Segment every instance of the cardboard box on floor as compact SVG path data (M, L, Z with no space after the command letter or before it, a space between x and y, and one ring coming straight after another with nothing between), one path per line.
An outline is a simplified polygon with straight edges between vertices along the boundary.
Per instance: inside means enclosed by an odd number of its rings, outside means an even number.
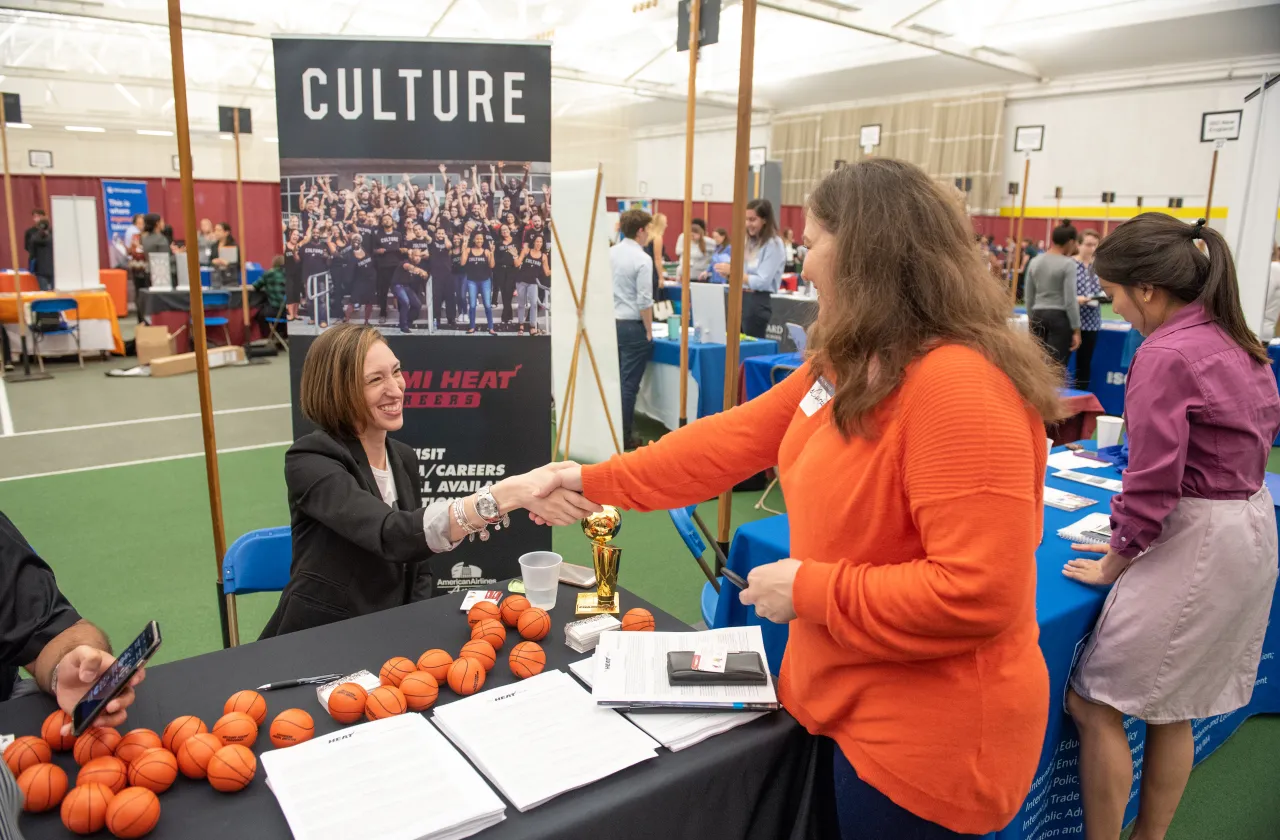
M137 360L139 365L146 365L156 359L176 355L176 334L170 335L166 327L141 324L136 327L135 344Z
M194 372L196 368L196 352L181 354L158 358L150 362L151 377L165 377ZM208 348L209 365L211 369L238 363L245 361L244 349L237 345Z

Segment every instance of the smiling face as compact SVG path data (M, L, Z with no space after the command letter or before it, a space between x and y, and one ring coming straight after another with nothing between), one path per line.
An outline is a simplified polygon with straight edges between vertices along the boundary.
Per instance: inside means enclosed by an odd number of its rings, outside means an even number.
M802 276L804 280L813 284L821 294L833 280L832 274L835 262L835 237L821 225L811 213L807 213L803 239L805 246L809 249L803 263ZM752 214L748 210L748 219Z
M763 227L764 221L753 209L746 210L746 227L748 235L752 237L758 237Z
M368 410L365 427L362 432L375 431L390 432L399 430L403 425L403 400L405 384L398 359L384 341L377 341L370 347L364 363L363 376L365 404Z

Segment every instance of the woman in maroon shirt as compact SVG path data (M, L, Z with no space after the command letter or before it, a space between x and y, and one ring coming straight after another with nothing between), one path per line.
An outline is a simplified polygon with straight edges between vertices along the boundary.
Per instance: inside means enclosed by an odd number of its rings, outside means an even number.
M1101 560L1074 559L1064 569L1064 575L1088 584L1114 584L1072 676L1066 702L1080 735L1080 768L1086 838L1118 838L1134 775L1124 716L1131 715L1148 723L1139 811L1133 836L1142 840L1165 837L1193 766L1195 750L1190 720L1230 713L1250 701L1277 579L1277 529L1274 505L1263 480L1267 459L1280 425L1280 400L1266 350L1246 324L1241 308L1232 256L1224 239L1201 219L1192 227L1163 214L1145 213L1124 224L1098 247L1094 263L1102 288L1114 299L1114 309L1146 337L1133 360L1126 391L1126 420L1130 452L1121 493L1112 498L1112 538Z

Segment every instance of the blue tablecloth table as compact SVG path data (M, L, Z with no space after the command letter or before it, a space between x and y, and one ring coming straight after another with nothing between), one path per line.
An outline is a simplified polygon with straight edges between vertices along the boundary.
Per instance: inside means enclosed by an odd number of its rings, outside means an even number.
M678 427L679 405L679 373L680 341L671 339L656 339L653 343L653 355L646 372L637 404L637 411L659 420L672 429ZM696 407L691 394L689 408L690 420L723 411L724 395L724 382L727 347L721 343L702 343L691 340L689 344L689 372L697 387ZM740 360L762 355L777 354L777 342L765 340L743 340L740 345ZM677 368L673 375L669 369L663 370L663 366Z
M1072 513L1045 507L1043 540L1036 553L1037 575L1036 611L1040 630L1040 645L1050 672L1050 713L1047 731L1033 787L1018 816L1006 829L991 836L999 840L1046 840L1051 837L1084 836L1078 770L1079 746L1075 729L1064 707L1065 692L1075 659L1090 634L1106 596L1106 589L1085 586L1062 576L1061 568L1074 554L1068 542L1058 537L1057 532L1092 512L1108 511L1111 492L1048 476L1047 485L1095 500L1097 504ZM1280 712L1280 596L1273 603L1270 623L1251 704L1230 714L1192 722L1197 764L1218 748L1246 718L1256 714ZM790 557L789 524L786 515L744 524L738 528L728 558L728 567L745 577L753 567ZM742 605L732 584L722 588L716 612L716 626L761 624L771 671L779 668L789 628L758 619L752 608ZM1141 764L1145 740L1145 724L1131 717L1125 720L1137 772L1125 822L1136 818ZM1267 483L1276 499L1280 501L1280 476L1267 474ZM1107 478L1120 478L1120 472L1113 468L1088 470Z

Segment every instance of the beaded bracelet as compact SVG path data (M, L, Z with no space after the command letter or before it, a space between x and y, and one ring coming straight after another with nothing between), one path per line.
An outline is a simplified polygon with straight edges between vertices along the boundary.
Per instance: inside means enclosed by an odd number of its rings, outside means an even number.
M489 534L486 527L479 527L472 525L465 513L464 504L465 499L457 499L452 503L451 507L455 520L459 526L467 535L469 540L474 541L476 534L479 534L482 542L489 540Z

